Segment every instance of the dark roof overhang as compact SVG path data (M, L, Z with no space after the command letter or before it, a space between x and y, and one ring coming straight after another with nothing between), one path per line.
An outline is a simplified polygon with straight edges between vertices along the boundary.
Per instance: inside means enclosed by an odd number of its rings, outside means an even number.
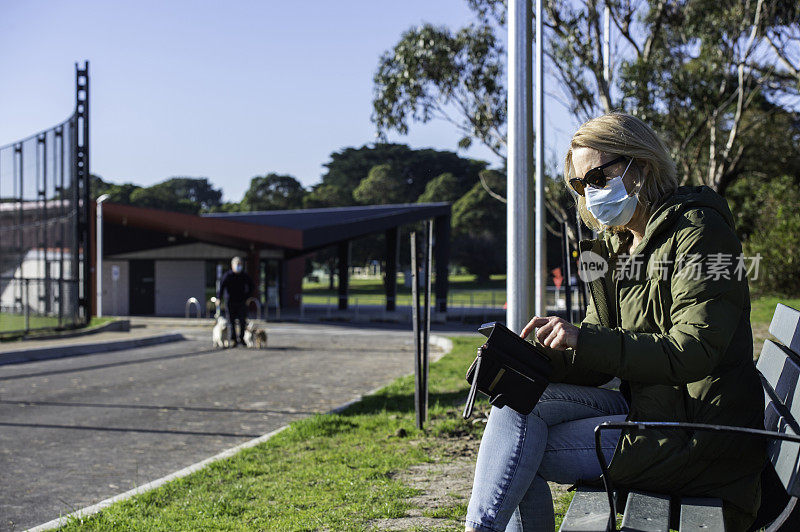
M196 215L111 203L103 203L103 218L110 223L179 236L190 239L245 249L252 246L281 248L287 250L288 257L303 254L346 241L427 219L450 216L450 203L402 204L388 205L340 207L333 208L231 213L215 213Z
M235 221L209 218L188 214L110 203L104 203L103 208L103 217L107 222L192 238L201 241L236 247L247 248L251 244L300 250L302 246L303 236L301 231L283 227L268 227Z

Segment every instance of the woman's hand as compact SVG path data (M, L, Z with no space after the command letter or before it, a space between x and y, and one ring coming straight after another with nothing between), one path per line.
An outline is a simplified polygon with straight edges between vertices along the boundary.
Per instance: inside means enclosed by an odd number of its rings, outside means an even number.
M553 316L545 317L538 317L534 316L528 323L520 334L521 338L525 338L531 333L533 329L538 327L536 334L537 340L547 347L557 350L565 350L568 348L576 348L580 329L569 322L561 318Z

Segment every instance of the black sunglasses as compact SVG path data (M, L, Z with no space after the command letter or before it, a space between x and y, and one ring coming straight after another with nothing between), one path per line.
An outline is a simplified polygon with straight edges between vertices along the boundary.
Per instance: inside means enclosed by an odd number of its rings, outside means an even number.
M583 196L585 191L585 186L591 186L595 188L603 188L607 181L607 179L603 171L604 169L620 162L623 162L627 159L623 156L619 156L611 161L600 166L591 169L587 171L583 178L572 178L568 181L572 187L579 195Z

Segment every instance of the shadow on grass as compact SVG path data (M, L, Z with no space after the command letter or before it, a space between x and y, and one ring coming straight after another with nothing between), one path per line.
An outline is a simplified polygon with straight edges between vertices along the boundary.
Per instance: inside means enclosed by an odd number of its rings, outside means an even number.
M339 413L342 416L369 415L383 413L415 413L414 393L381 392L377 394L365 397L358 403ZM437 406L452 407L465 402L468 393L468 389L441 393L429 393L429 408Z

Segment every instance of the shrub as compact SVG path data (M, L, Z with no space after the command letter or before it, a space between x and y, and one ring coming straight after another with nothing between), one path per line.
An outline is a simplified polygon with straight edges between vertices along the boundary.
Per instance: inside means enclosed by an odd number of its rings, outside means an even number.
M761 294L778 294L788 296L800 296L800 247L797 242L800 237L800 192L797 181L789 176L782 176L766 182L750 182L742 178L732 195L734 212L746 233L742 234L744 255L750 257L760 255L761 259L757 278L750 281L754 291Z

